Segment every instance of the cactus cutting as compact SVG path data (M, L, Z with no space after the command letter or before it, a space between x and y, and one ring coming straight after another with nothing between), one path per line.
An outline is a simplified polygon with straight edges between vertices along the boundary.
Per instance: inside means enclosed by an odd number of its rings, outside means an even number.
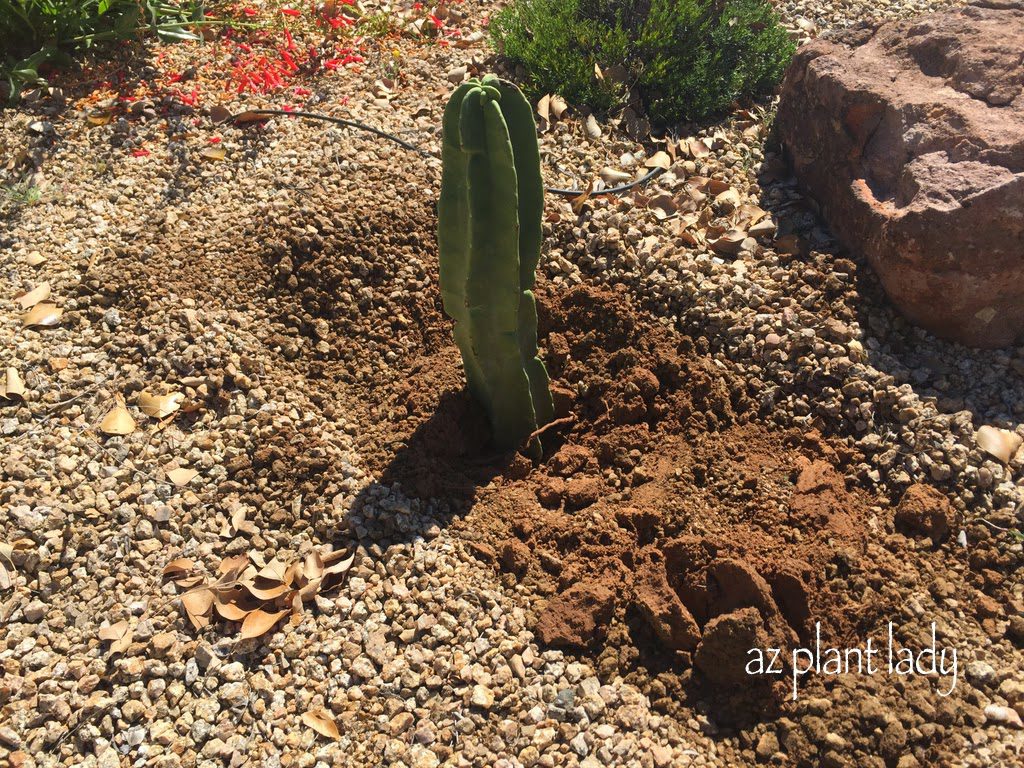
M536 130L530 106L517 87L491 75L479 80L469 80L454 91L444 112L441 192L438 207L438 238L440 254L440 287L445 311L454 322L454 335L462 357L469 391L481 402L492 424L494 446L507 451L518 447L554 416L547 372L537 349L537 311L533 290L542 237L543 190ZM540 450L535 437L531 450Z

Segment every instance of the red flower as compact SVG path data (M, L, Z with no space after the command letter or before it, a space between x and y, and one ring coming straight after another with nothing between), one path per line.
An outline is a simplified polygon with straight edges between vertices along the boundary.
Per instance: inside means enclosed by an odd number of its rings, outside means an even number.
M245 7L247 8L242 9L242 13L249 17L253 17L258 15L258 11L254 8L250 7Z
M324 68L332 71L336 70L343 65L343 60L336 58L328 59L323 62Z
M288 105L282 105L282 111L287 112L294 112L295 110L294 106Z
M413 10L419 11L423 9L423 5L422 3L417 1L418 2L414 2L412 6Z
M151 154L148 150L140 148L136 149L131 153L133 157L145 157Z
M311 95L311 90L301 87L296 87L294 90L294 94L297 96L307 96Z
M209 144L217 144L221 142L222 138L218 136L213 136L208 139Z
M301 11L296 9L288 8L283 8L280 12L284 15L292 17L297 17L301 15Z
M430 19L436 28L439 30L443 29L444 23L439 17L434 14L430 14Z

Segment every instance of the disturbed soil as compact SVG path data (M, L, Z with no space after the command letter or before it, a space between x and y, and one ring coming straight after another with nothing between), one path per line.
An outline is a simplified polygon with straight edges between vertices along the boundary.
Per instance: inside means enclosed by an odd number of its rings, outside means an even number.
M1019 765L1024 751L1024 586L1021 582L1024 450L1002 461L979 445L977 428L996 425L1024 438L1024 348L977 352L938 341L895 316L862 258L838 249L767 144L769 109L741 110L715 126L691 127L690 147L654 185L621 198L594 197L577 212L556 196L546 199L545 248L538 272L541 349L554 383L559 418L543 430L541 459L494 453L482 413L464 391L461 365L435 285L438 163L350 130L284 119L234 126L212 122L209 107L160 102L158 118L127 111L107 125L88 121L88 87L4 113L0 146L11 158L2 180L38 182L43 197L0 221L0 265L10 288L0 299L3 360L23 375L25 397L0 402L0 552L9 586L0 585L0 761L20 766L357 766L562 768L772 765L884 767ZM311 80L307 107L362 120L431 148L451 84L487 56L478 7L461 6L448 21L479 33L466 47L368 41L367 65ZM354 553L344 586L260 638L240 639L237 621L193 628L161 570L183 556L211 575L226 555L306 557L329 546ZM654 148L610 118L593 141L576 109L540 136L548 183L584 187L607 165L636 174ZM799 674L793 691L792 648L885 644L890 624L898 646L922 650L932 642L960 653L956 686L946 674ZM857 20L863 3L785 2L786 24L803 37ZM54 327L23 328L14 297L47 281L63 315ZM708 233L726 230L758 206L774 225L726 255L708 247ZM141 390L163 385L183 394L182 408L169 419L149 419L135 404ZM137 422L134 433L111 437L99 427L121 397ZM750 648L780 648L780 674L747 675ZM324 711L341 733L328 739L302 718ZM191 48L160 47L166 64L184 72ZM232 111L277 102L247 96L229 100ZM904 16L931 4L905 1L883 9ZM168 477L182 466L199 473L183 486ZM104 636L118 622L131 628L120 644ZM226 149L220 162L201 155L214 144Z

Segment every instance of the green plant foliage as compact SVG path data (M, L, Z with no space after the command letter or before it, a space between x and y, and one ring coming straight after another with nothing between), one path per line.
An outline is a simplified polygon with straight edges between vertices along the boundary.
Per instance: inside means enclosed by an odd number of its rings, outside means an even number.
M101 43L131 39L149 31L162 40L199 39L189 28L202 20L203 3L199 0L175 3L158 0L0 0L0 75L7 80L11 97L16 97L21 88L41 82L39 70L46 63L66 63L69 53Z
M781 78L795 48L767 0L515 0L492 19L491 32L495 45L514 63L522 66L527 74L526 88L532 99L547 93L559 93L570 101L604 111L624 104L629 88L637 85L649 116L660 123L704 119L724 112L733 101L770 92ZM627 74L624 80L597 77L594 65L603 71L615 68Z
M516 86L492 76L466 82L454 91L444 113L442 154L443 168L438 213L438 237L440 256L440 287L445 312L455 321L454 334L463 359L468 388L483 405L491 421L495 446L506 451L517 448L541 425L553 419L553 406L547 373L537 351L537 311L532 289L541 248L543 196L538 143L531 107ZM537 439L531 448L539 450Z

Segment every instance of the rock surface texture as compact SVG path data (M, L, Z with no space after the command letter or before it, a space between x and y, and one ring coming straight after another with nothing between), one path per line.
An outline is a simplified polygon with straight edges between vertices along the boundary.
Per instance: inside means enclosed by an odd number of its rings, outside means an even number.
M855 28L829 40L821 39L801 48L785 78L777 121L780 135L800 183L817 200L827 221L850 249L864 254L879 276L889 297L908 319L942 337L974 346L993 347L1011 344L1024 332L1024 4L1020 0L984 0L966 7L872 27Z

